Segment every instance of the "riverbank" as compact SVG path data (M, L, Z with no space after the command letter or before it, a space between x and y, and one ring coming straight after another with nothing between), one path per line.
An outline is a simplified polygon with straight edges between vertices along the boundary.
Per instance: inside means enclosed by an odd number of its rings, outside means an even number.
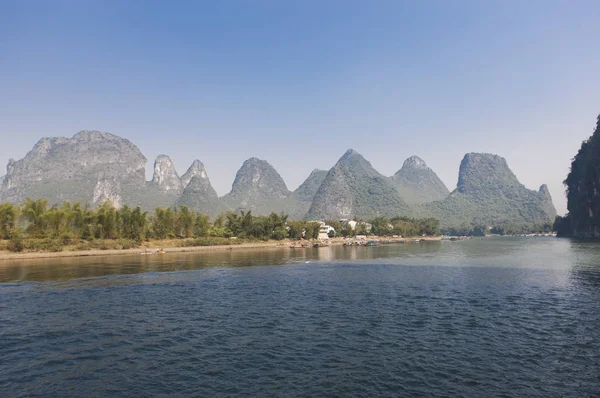
M111 249L103 250L99 249L87 250L70 250L50 252L41 251L23 252L17 253L4 250L0 251L0 264L5 261L25 259L51 258L74 257L104 256L127 255L167 255L170 253L224 251L270 248L289 248L293 245L299 242L286 239L287 240L262 242L236 243L225 245L181 246L182 241L178 240L155 241L145 242L138 247L123 249ZM416 239L423 241L438 241L442 238L438 236L434 237L390 238L369 237L369 240L384 240L390 243L401 243L414 241ZM335 238L327 240L326 244L331 245L340 245L349 240L344 238ZM156 253L161 249L165 252L160 254Z

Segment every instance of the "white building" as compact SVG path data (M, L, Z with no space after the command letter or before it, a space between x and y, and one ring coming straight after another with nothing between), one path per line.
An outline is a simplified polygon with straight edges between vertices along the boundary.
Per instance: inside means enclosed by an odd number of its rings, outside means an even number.
M329 225L328 225L324 222L320 222L320 227L318 237L318 239L329 239L329 234L332 230L335 235L335 229Z

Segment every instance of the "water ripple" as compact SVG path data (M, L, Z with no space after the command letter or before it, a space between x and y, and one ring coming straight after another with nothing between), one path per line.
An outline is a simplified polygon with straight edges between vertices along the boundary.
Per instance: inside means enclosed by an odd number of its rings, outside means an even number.
M294 265L227 268L109 276L42 283L0 283L0 396L138 396L161 395L221 396L441 396L506 397L597 396L600 389L600 269L578 251L572 251L578 262L545 268L491 266L480 256L475 267L433 266L430 253L420 266L401 257L369 261L337 261ZM493 254L490 261L495 264L500 253ZM552 250L546 260L557 259ZM438 254L440 264L448 259ZM597 255L586 246L585 253ZM511 248L511 257L520 248Z

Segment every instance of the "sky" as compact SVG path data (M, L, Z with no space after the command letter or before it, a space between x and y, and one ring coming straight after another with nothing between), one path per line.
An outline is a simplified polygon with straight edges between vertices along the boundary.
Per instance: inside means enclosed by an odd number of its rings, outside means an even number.
M21 159L42 136L72 136L82 130L101 130L132 140L148 159L148 178L156 155L168 154L181 176L196 158L204 163L212 183L220 195L227 193L242 162L252 156L270 161L292 191L316 168L329 169L348 148L356 149L384 175L393 175L410 155L421 156L452 191L456 186L460 161L466 152L484 152L502 155L522 183L534 190L547 183L559 213L566 213L563 181L580 144L592 134L600 107L599 1L538 0L520 1L415 0L189 1L21 1L0 0L0 176L10 158Z

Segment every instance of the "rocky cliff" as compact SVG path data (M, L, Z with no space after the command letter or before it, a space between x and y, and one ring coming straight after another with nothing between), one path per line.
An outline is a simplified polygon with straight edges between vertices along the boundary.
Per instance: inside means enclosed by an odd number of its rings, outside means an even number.
M506 226L532 226L552 222L556 213L547 188L539 191L530 190L521 184L509 167L505 159L497 155L478 153L469 153L463 159L460 166L457 188L444 200L425 205L420 208L421 215L428 214L440 219L443 228L456 227L467 224L489 227Z
M570 172L565 181L567 189L567 206L569 213L564 221L560 231L562 235L572 236L580 238L593 239L600 239L600 116L598 116L595 131L589 139L583 142L580 149L573 159Z
M125 191L132 192L143 188L145 184L145 169L146 159L135 145L129 141L111 134L95 131L81 131L71 138L42 138L24 158L18 161L10 160L7 167L7 172L0 190L0 201L19 202L28 197L46 197L52 202L67 200L97 203L104 200L109 200L116 204L124 200L123 195Z
M402 167L394 176L390 177L391 184L398 190L401 197L409 204L422 204L444 199L448 196L450 192L433 170L429 168L425 162L417 156L413 156L406 159Z
M193 177L197 176L203 179L208 179L207 173L203 164L200 160L196 159L184 174L181 178L181 183L184 188L188 186Z
M552 200L552 197L546 184L540 186L538 193L541 199L543 211L551 218L554 219L557 215L557 213Z
M178 200L177 204L186 206L193 210L214 216L221 210L220 202L217 194L211 184L203 163L196 159L181 179L182 183L185 187L181 196Z
M115 205L139 206L146 210L183 204L197 211L213 215L226 210L250 210L257 215L274 211L288 213L291 219L371 218L381 215L391 217L401 215L439 218L443 227L466 225L500 226L505 225L533 226L552 221L556 213L548 188L544 185L537 191L529 190L520 183L504 159L496 155L472 153L466 155L461 163L457 188L450 195L436 175L419 157L409 157L395 176L388 178L379 173L359 154L352 150L347 151L329 172L315 170L295 192L290 192L280 175L268 162L255 158L248 159L238 171L230 193L219 199L211 184L203 164L197 159L180 179L170 158L165 155L158 156L154 165L154 174L151 181L145 181L146 159L135 145L127 140L108 133L83 131L70 138L42 138L22 160L9 160L6 176L0 178L0 202L21 202L27 197L49 199L51 204L65 200L87 202L95 205L108 201ZM569 188L569 207L573 221L573 231L576 236L600 237L600 181L599 174L600 145L597 132L583 146L573 163L571 172L566 182ZM436 198L444 198L434 202L421 204Z
M350 149L341 157L334 167L330 170L317 191L307 216L308 219L338 219L358 217L363 218L369 218L379 216L386 216L391 217L409 213L409 208L405 201L401 199L396 190L386 177L377 172L368 161L355 151Z
M222 198L224 205L228 208L234 210L251 210L255 215L269 213L273 208L274 202L283 200L291 194L284 181L277 171L266 161L255 158L250 158L244 162L242 166L237 173L230 192Z
M183 188L181 180L170 157L166 155L159 155L156 159L154 165L154 169L152 181L159 189L165 192L170 192L178 194L181 192Z

